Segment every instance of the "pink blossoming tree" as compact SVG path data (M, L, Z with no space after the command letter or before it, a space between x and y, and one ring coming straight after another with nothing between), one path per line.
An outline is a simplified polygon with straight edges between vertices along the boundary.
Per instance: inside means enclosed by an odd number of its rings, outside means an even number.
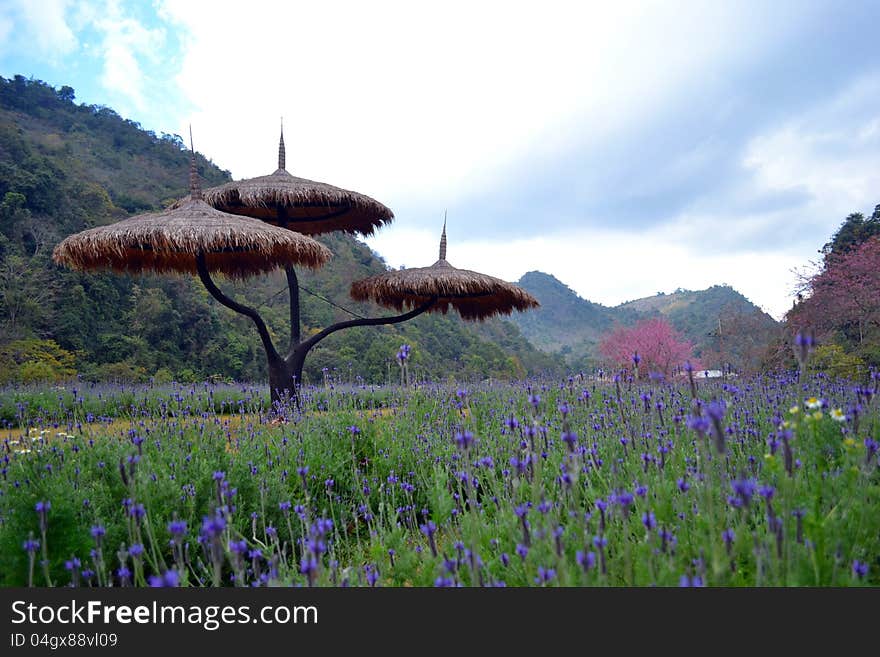
M686 360L692 359L693 345L685 339L664 318L652 318L641 321L632 327L619 326L600 341L599 353L611 366L632 367L637 363L640 375L654 372L669 376L675 368L683 365Z

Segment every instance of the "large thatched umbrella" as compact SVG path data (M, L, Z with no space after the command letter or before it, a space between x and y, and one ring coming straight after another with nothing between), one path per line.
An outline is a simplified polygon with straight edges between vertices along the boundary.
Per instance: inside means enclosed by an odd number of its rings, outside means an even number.
M282 130L279 144L278 169L270 175L230 182L204 191L205 200L214 207L228 213L249 216L308 235L314 235L338 231L370 235L377 228L392 221L394 216L391 210L371 197L327 184L293 176L286 169L285 147Z
M204 201L199 187L194 155L191 160L191 195L164 212L138 215L107 226L90 229L66 238L54 249L53 256L55 262L80 270L107 269L137 273L150 272L163 273L172 272L197 273L207 289L220 303L252 319L261 337L268 361L273 401L279 399L279 391L291 388L285 358L276 349L264 321L255 309L246 306L225 295L210 277L211 270L237 278L259 274L298 263L316 269L329 260L332 254L325 246L302 234L269 225L259 220L218 211Z
M258 220L221 212L208 205L196 192L172 209L131 217L110 225L90 229L66 238L54 249L53 258L57 262L78 270L105 269L138 273L148 271L159 273L180 272L197 273L197 255L203 254L207 269L234 277L244 277L268 272L291 263L317 268L327 262L331 256L329 249L307 236L275 227Z
M428 299L436 299L427 311L447 313L453 307L465 320L482 320L497 314L509 314L514 310L523 311L540 306L539 302L522 288L494 277L472 271L455 268L446 261L447 238L444 223L440 244L439 260L429 267L389 271L352 283L350 292L351 296L358 301L372 300L382 305L400 310L422 306Z

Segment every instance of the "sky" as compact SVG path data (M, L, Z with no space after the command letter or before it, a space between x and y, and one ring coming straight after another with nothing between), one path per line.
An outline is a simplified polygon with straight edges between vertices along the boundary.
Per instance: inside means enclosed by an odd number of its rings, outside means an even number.
M271 173L276 167L279 121L283 118L289 172L366 194L392 208L396 220L366 241L391 266L424 267L436 260L440 229L446 215L450 263L513 281L533 269L551 273L589 301L612 305L661 292L729 284L778 319L791 307L797 276L819 258L818 251L850 212L871 213L880 200L880 56L873 29L880 21L880 2L773 1L463 2L262 1L0 0L0 76L21 75L75 88L77 102L109 106L149 130L184 135L192 124L196 148L237 179Z

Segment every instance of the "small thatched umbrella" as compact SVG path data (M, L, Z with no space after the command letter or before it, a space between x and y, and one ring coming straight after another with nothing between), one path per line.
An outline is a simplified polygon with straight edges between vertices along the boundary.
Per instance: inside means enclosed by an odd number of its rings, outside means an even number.
M384 306L400 310L419 307L434 297L436 301L427 311L447 313L450 307L454 309L466 320L482 320L497 314L509 314L514 310L523 311L540 306L539 302L522 288L494 277L479 273L455 268L446 261L446 233L444 224L440 245L439 260L429 267L386 272L352 283L350 295L357 301L372 300Z
M219 272L233 277L241 277L268 272L290 264L300 264L317 269L332 257L328 249L309 237L272 226L258 220L218 211L205 202L199 189L193 159L191 170L191 197L178 202L173 209L131 217L110 225L90 229L68 237L55 248L53 255L55 262L80 270L97 269L136 272L152 271L158 273L176 272L197 273L197 256L203 257L207 270Z
M230 182L204 191L205 200L214 207L225 212L257 218L263 221L304 234L313 235L339 231L369 235L377 228L393 220L394 215L388 207L368 196L327 184L293 176L285 168L285 148L282 131L279 146L278 169L270 175Z

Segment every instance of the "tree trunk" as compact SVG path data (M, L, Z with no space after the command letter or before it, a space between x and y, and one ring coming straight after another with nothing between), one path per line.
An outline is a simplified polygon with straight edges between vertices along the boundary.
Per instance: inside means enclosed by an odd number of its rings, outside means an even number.
M293 402L298 408L300 404L298 392L298 379L294 379L293 370L289 364L280 359L270 359L268 364L270 393L270 400L273 411L277 414L283 414L284 410Z
M286 271L290 297L290 343L287 355L283 358L276 350L265 322L256 310L236 301L222 292L210 277L204 253L199 253L196 257L198 275L208 292L224 306L251 319L258 331L267 357L271 407L276 414L282 415L292 404L301 411L302 403L300 391L305 358L311 348L330 334L349 327L395 324L406 321L428 310L436 301L436 297L430 298L423 304L405 313L395 316L374 318L361 318L340 322L327 327L306 340L301 341L298 281L294 269L287 266Z

